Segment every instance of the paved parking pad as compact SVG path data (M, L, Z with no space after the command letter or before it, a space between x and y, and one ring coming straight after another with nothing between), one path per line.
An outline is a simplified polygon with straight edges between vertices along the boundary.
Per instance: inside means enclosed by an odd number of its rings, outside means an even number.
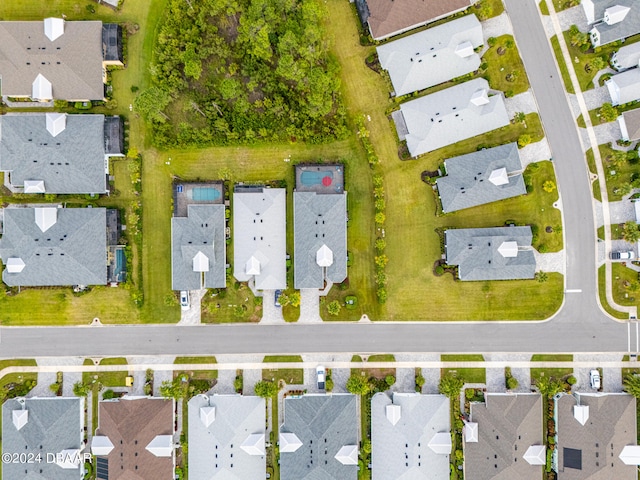
M255 384L262 380L262 370L254 369L247 369L243 371L243 395L254 395L254 390Z
M396 392L404 393L408 393L415 392L415 368L396 368L396 380L395 384L391 387L391 391Z

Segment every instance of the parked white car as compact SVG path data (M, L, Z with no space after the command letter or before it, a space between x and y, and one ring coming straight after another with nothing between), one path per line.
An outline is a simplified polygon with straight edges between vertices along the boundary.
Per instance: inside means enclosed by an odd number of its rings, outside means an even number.
M188 291L180 291L180 305L182 310L184 311L189 310L190 306L190 296Z
M595 369L591 370L590 371L589 376L591 389L592 388L598 390L600 389L601 385L601 380L599 371Z
M316 370L317 376L317 385L319 390L325 390L326 386L325 387L326 375L326 370L324 366L317 366Z

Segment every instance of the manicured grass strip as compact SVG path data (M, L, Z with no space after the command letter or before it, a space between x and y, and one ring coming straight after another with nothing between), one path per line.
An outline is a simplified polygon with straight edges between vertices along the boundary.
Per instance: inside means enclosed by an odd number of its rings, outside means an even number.
M262 374L262 380L279 382L280 379L290 385L300 385L304 383L303 374L303 369L293 369L282 368L278 369L263 369ZM302 362L302 356L264 356L264 363L295 362Z
M270 363L291 362L301 362L303 361L301 356L292 355L286 356L280 355L282 356L265 356L263 362L266 363Z
M390 354L376 354L378 355L373 355L369 356L367 361L370 362L395 362L395 358L394 355Z
M600 302L605 311L609 314L615 318L620 319L628 319L629 317L627 313L617 311L612 308L608 303L606 297L606 289L605 267L603 264L598 270L598 290Z
M12 383L24 383L27 381L37 381L37 373L33 372L19 372L15 373L8 374L0 378L0 389L4 389L5 386Z
M94 392L97 384L101 384L105 387L122 387L126 386L126 378L129 374L125 367L122 371L108 372L83 372L83 383L90 385L94 385ZM115 357L113 358L105 358L100 361L99 365L119 365L126 366L127 362L125 358L121 357ZM84 365L95 365L91 359L85 359Z
M215 356L195 356L191 357L176 357L174 364L213 364L217 363Z
M441 376L444 376L450 373L454 374L464 379L465 383L486 383L486 368L442 368L441 371Z
M566 91L569 93L574 94L575 92L569 73L568 68L565 62L560 45L556 34L550 40L560 71L565 87Z
M573 373L573 368L531 368L531 379L532 385L536 383L541 377L549 378L557 380L561 380L565 377Z
M538 5L541 13L543 15L549 15L549 10L545 0L541 0Z
M536 354L531 357L531 362L573 362L573 355L569 354Z
M462 362L472 362L484 361L483 355L479 354L442 354L441 357L441 361Z
M37 362L33 359L14 359L10 360L0 360L0 370L9 367L32 366L37 366Z

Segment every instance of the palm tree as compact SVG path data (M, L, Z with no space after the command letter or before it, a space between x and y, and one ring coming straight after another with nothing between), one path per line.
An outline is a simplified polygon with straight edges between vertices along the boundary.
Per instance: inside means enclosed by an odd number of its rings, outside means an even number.
M560 392L564 391L564 387L562 383L556 380L552 379L548 377L542 377L537 380L536 384L541 394L546 396L550 398Z
M640 398L640 376L633 374L629 374L624 378L623 383L623 390L636 398Z
M634 244L632 243L637 243L640 239L640 231L638 227L638 224L632 221L629 221L624 224L622 234L623 239L628 242Z

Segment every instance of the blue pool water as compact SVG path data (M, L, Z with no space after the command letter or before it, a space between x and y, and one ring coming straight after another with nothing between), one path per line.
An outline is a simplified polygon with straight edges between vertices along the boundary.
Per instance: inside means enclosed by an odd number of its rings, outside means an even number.
M115 277L118 282L124 282L126 278L126 260L125 253L123 249L117 249L115 253L116 253L116 260Z
M193 200L198 201L214 201L220 198L221 194L219 190L215 188L205 187L198 188L192 188L192 196Z
M303 185L321 185L324 177L328 177L333 180L333 173L329 171L303 171L300 176L300 180Z

